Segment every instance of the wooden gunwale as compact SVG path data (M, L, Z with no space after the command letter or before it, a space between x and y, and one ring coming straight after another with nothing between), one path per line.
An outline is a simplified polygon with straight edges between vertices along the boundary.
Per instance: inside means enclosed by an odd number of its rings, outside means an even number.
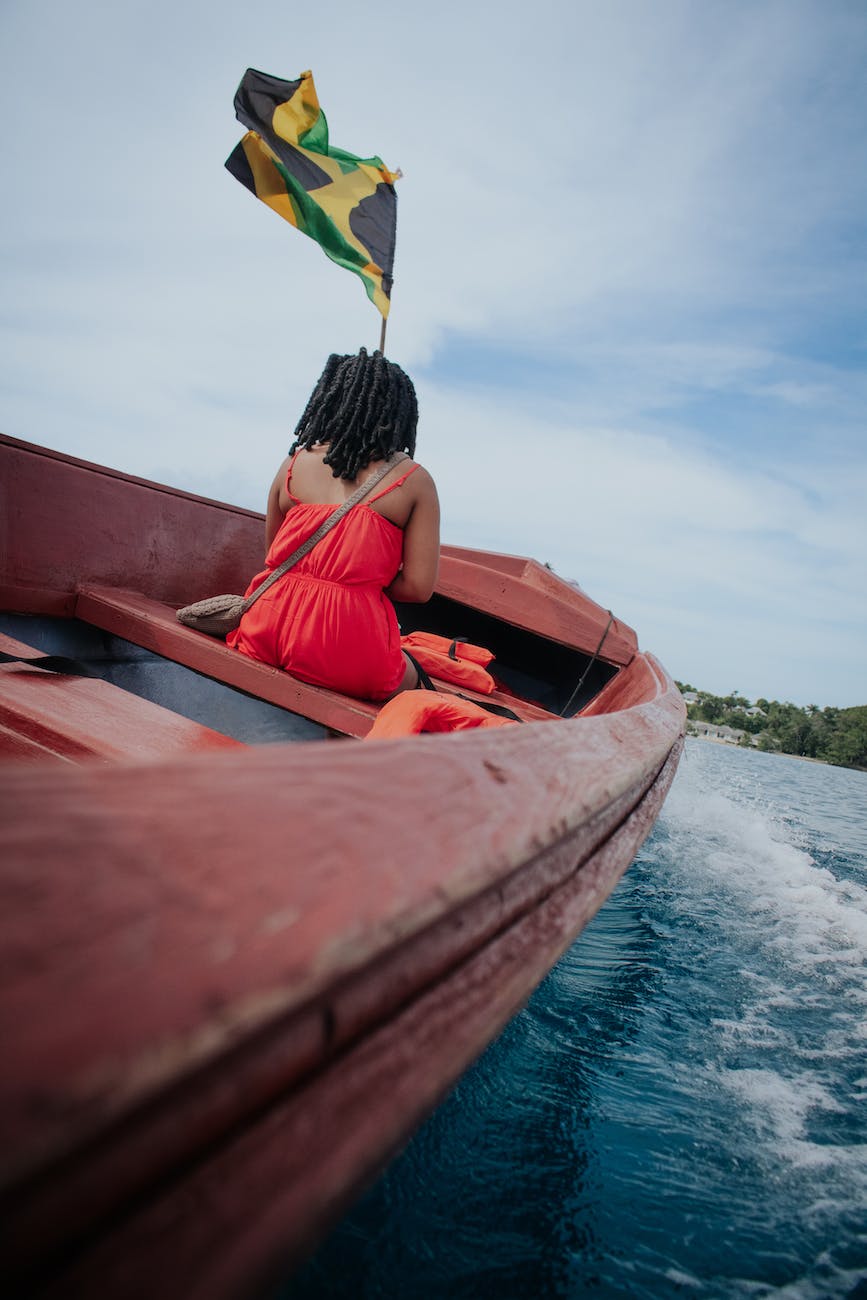
M297 1133L291 1145L302 1187L286 1187L285 1174L278 1193L293 1202L293 1210L274 1229L281 1249L303 1250L359 1183L395 1147L516 1009L612 888L652 824L676 766L678 742L638 798L626 790L611 808L612 817L572 829L518 870L427 929L352 976L345 974L299 1018L275 1018L269 1034L251 1032L243 1048L228 1049L212 1072L194 1070L186 1088L164 1092L162 1113L134 1111L107 1124L102 1144L84 1141L79 1160L49 1162L44 1178L18 1184L4 1217L25 1260L45 1259L48 1240L60 1247L58 1224L71 1234L92 1232L113 1207L146 1198L182 1170L174 1211L157 1206L144 1212L145 1223L156 1213L164 1241L166 1214L173 1220L189 1199L187 1183L209 1175L195 1168L196 1152L182 1148L192 1122L205 1170L214 1150L252 1122L252 1134L237 1139L244 1146L275 1120L268 1107L275 1105L318 1146L323 1136L312 1119L322 1087L331 1095L355 1077L346 1061L370 1051L369 1044L389 1034L387 1026L413 1016L412 1008L432 998L444 1016L450 983L463 990L471 969L478 969L524 928L537 935L508 975L508 1001L499 996L499 980L476 990L475 1028L468 1040L457 1012L452 1027L469 1056L456 1061L452 1052L430 1058L431 1078L420 1099L409 1094L379 1122L392 1136L361 1126L373 1148L355 1155L352 1175L345 1169L338 1176L328 1152L316 1151L303 1158ZM556 951L538 943L539 918L570 896L570 927L558 931ZM346 1124L356 1124L364 1090L355 1099L351 1122L343 1099L332 1114L327 1133L352 1150L358 1145ZM193 1240L204 1243L185 1213L172 1248L186 1258ZM148 1295L125 1275L123 1285L100 1294ZM214 1280L188 1294L235 1295ZM126 1275L125 1247L108 1247L114 1267ZM242 1295L255 1273L255 1252L245 1260ZM305 1068L292 1074L286 1063L300 1047ZM478 1022L488 997L491 1005L483 1028ZM141 1238L142 1226L120 1231ZM226 1111L226 1097L233 1098L235 1114ZM408 1116L403 1106L424 1107ZM104 1259L92 1277L102 1276Z

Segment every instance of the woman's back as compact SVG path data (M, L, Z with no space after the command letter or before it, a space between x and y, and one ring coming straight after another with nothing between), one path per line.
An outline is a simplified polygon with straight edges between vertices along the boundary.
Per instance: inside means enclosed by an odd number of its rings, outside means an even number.
M407 457L402 459L369 497L355 507L292 568L296 577L305 574L349 586L373 584L381 591L392 582L402 562L404 530L413 508L415 494L408 490L409 481L421 467ZM375 463L358 475L355 483L333 478L329 469L321 463L325 448L318 452L298 451L288 462L279 495L281 509L285 500L286 510L265 560L270 571L279 566L380 466Z
M311 449L301 449L286 459L275 477L279 510L284 515L296 504L341 505L368 478L378 471L386 461L374 459L352 479L337 478L325 460L329 444L320 444ZM413 508L420 495L419 488L423 479L432 480L417 462L407 456L398 461L376 490L364 503L401 528L405 528ZM415 482L409 481L415 470L422 471L422 478Z
M361 510L374 514L403 532L394 571L382 581L393 599L413 602L428 600L436 580L439 552L439 504L435 486L429 473L411 458L405 458L397 464L367 501L350 512L350 517ZM310 449L300 449L284 461L273 481L268 501L266 524L266 540L270 549L279 532L288 524L294 534L293 514L303 507L337 507L350 497L357 487L381 467L384 459L373 460L352 479L337 478L326 461L330 444L318 444ZM311 552L310 557L329 542L330 533ZM279 563L292 552L281 547ZM269 548L268 567L276 567ZM373 535L368 529L367 540L373 547ZM345 519L335 531L339 536L345 524ZM316 525L327 516L323 508Z

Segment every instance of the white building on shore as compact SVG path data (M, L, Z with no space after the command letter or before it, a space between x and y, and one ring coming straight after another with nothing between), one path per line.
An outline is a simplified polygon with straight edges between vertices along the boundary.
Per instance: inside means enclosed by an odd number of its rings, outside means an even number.
M730 727L724 724L716 724L695 720L689 720L687 724L687 734L730 744L737 745L742 744L742 739L746 736L750 745L757 745L757 737L753 736L741 729Z

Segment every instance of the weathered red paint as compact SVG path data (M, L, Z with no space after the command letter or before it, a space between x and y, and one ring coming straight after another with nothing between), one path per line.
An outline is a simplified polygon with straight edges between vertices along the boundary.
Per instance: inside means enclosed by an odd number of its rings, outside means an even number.
M45 758L78 762L88 759L109 762L125 759L164 758L173 754L240 747L237 741L100 680L40 670L37 649L0 633L0 651L38 660L34 663L0 663L0 758Z
M582 710L580 717L585 718L619 713L641 704L652 696L658 685L653 661L647 656L638 654L626 667L616 674Z
M676 767L677 748L642 802L622 829L533 908L495 934L492 940L399 1007L395 1015L336 1055L269 1111L123 1223L120 1229L59 1277L48 1295L85 1298L94 1293L143 1300L173 1288L193 1300L258 1295L312 1247L336 1216L441 1099L451 1084L513 1015L609 893L653 824Z
M59 1295L149 1296L166 1290L208 1298L252 1294L280 1263L302 1253L493 1037L608 894L652 824L676 766L684 720L683 702L666 673L620 624L611 648L622 668L581 718L464 734L371 743L322 742L100 766L7 764L0 779L0 869L6 901L0 912L0 1038L9 1045L0 1082L0 1208L7 1231L5 1264L21 1286L39 1280ZM188 565L183 555L165 560L174 578L137 559L138 593L118 590L87 535L78 538L78 559L55 563L30 533L38 553L25 562L20 538L10 538L14 561L4 580L13 600L74 598L74 615L351 735L365 734L374 708L305 686L178 626L169 605L203 593L177 587ZM488 612L504 611L523 591L546 632L592 652L609 615L531 561L448 553L444 594L464 591L474 567ZM226 525L214 504L100 471L97 495L114 521L121 519L124 490L134 491L139 540L151 536L144 507L155 509L154 555L195 532L194 558L204 529ZM52 455L36 474L36 453L12 444L19 484L65 483L72 496L90 493L84 467ZM62 520L59 533L72 547L74 528Z
M261 569L264 552L264 528L261 515L217 503L0 435L0 589L6 589L4 608L28 612L45 612L49 594L73 593L80 583L90 581L108 586L129 587L176 606L208 594L245 589L251 575ZM36 595L41 607L35 611L28 603L28 593ZM21 592L18 601L7 588Z
M440 573L437 585L437 592L555 641L593 653L602 641L601 659L622 667L630 662L638 650L636 634L629 626L616 619L609 623L610 612L593 601L575 585L564 580L536 560L444 545L441 551Z

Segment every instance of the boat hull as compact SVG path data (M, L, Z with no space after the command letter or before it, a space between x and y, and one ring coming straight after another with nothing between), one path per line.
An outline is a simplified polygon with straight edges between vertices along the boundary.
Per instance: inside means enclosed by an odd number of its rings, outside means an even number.
M683 702L665 670L616 625L604 684L578 718L558 719L527 705L525 726L390 741L325 740L257 747L214 744L197 730L192 751L109 762L8 762L0 780L0 973L0 1033L10 1048L0 1085L0 1208L6 1229L2 1266L19 1293L141 1298L164 1292L214 1298L254 1295L312 1248L350 1199L369 1182L521 1005L609 894L651 829L676 769L684 726ZM129 638L217 677L240 658L171 623L160 611L164 577L137 574L145 591L117 594L93 555L49 574L47 558L7 573L6 608L89 617L94 628L116 618ZM493 620L531 591L516 618L541 623L588 659L608 614L530 562L454 552L445 576ZM376 709L300 685L267 669L272 691L291 691L292 708L348 734L364 734Z

